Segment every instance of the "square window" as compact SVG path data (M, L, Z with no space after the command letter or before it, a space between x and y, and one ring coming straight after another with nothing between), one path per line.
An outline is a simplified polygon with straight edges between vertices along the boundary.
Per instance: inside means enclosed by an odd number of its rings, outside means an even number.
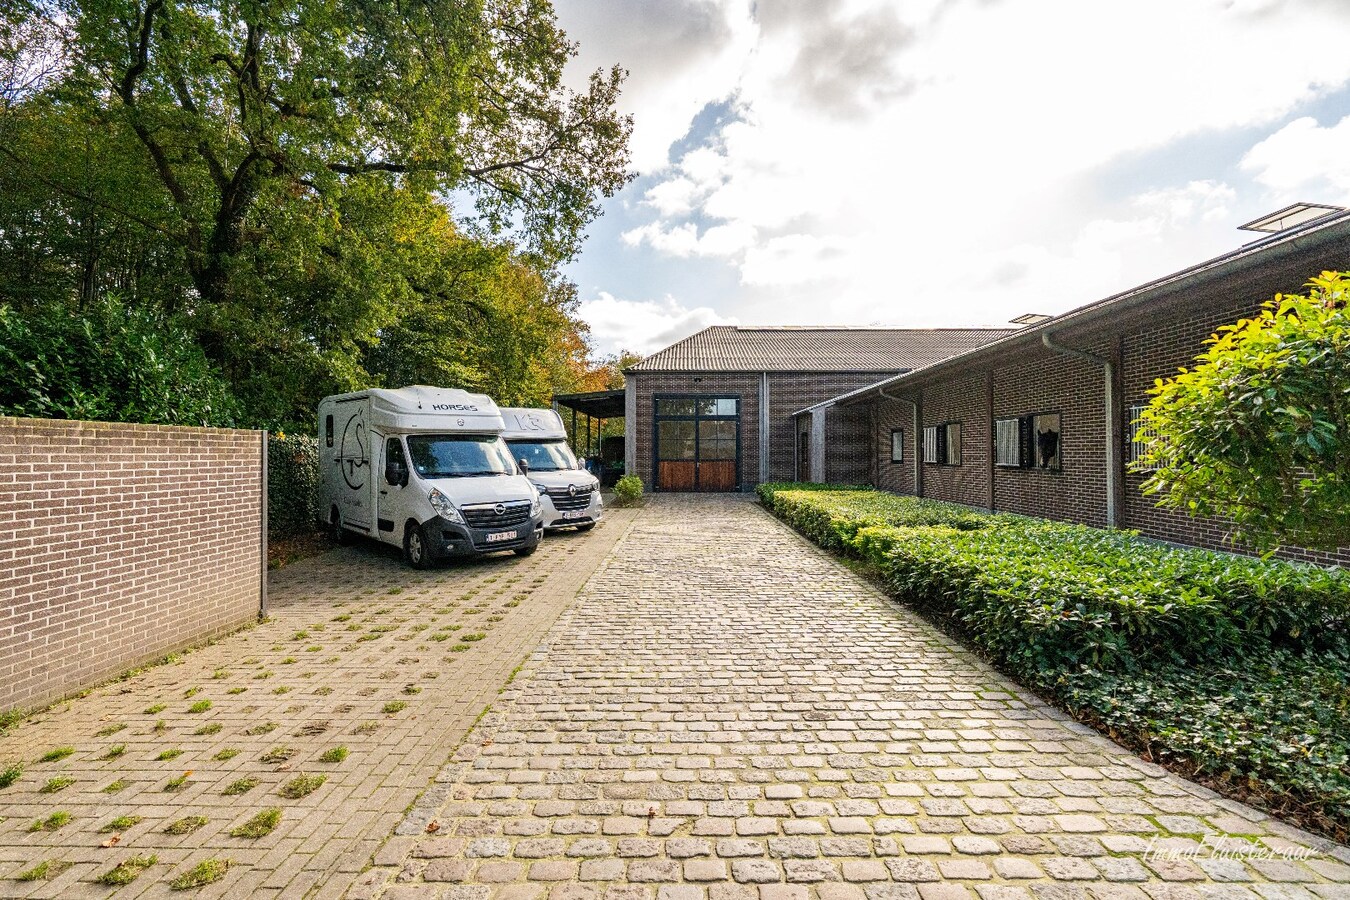
M904 459L904 431L901 429L892 429L890 432L891 448L891 463L901 463Z
M1061 468L1061 418L1059 413L1046 413L1031 416L1033 448L1033 463L1036 468L1058 472Z

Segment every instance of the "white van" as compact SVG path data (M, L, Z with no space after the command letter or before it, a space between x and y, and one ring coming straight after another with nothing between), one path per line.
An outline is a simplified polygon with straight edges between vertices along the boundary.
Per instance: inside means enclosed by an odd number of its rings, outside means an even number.
M407 561L416 568L426 568L439 559L510 550L523 557L535 552L542 535L542 511L538 491L520 471L501 435L505 425L494 402L488 396L427 386L375 389L323 398L317 411L322 481L330 525L339 539L351 531L402 547Z
M503 408L501 412L505 425L503 436L515 457L541 495L544 523L547 528L575 527L580 531L590 530L602 518L603 510L599 481L579 464L567 443L567 437L561 418L551 409Z

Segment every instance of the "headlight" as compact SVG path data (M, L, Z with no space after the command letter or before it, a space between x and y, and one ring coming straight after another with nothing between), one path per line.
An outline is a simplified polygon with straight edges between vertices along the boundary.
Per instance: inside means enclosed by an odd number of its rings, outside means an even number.
M531 482L531 484L540 495L544 494L547 490L546 486L538 483Z
M531 517L541 515L542 510L542 506L540 498L537 495L533 500L531 508Z
M443 518L454 524L465 524L464 518L449 499L437 489L432 489L428 496L428 500L436 513Z

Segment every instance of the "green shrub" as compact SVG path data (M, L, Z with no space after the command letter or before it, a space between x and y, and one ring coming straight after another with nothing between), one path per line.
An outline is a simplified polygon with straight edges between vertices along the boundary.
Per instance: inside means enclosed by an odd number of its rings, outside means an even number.
M1350 832L1350 572L1163 545L1132 534L1000 514L867 490L828 490L821 486L762 485L759 492L766 506L818 543L863 559L895 595L952 625L1005 668L1127 744L1148 750L1154 758L1185 762L1184 768L1241 797L1254 798L1336 838Z
M0 369L13 375L0 382L0 414L26 417L114 421L159 424L230 426L238 417L238 405L224 381L212 367L189 329L179 322L111 297L77 309L55 303L25 312L0 304Z
M628 507L640 504L644 490L643 482L635 475L625 475L617 481L614 487L615 505L619 507Z
M326 518L326 511L321 509L321 475L319 467L319 452L317 439L311 435L281 432L270 436L268 444L268 535L274 538L291 537L313 532Z

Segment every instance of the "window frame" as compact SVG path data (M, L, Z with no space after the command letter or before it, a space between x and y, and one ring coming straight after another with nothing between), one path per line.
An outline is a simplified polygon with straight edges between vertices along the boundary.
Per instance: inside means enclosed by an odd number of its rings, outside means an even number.
M993 431L994 441L994 464L996 468L1016 469L1025 467L1025 460L1023 434L1023 423L1024 417L1018 416L1016 417L1007 417L995 418ZM1013 448L1014 462L1004 462L999 460L999 452L1001 448L999 437L999 426L1011 424L1014 430L1014 444Z
M1034 471L1053 474L1062 474L1064 470L1063 443L1064 427L1062 410L1050 409L1031 412L1016 416L1001 416L994 418L992 431L993 439L994 467L997 469ZM1046 416L1055 416L1058 420L1058 440L1056 456L1057 464L1052 467L1042 467L1037 464L1036 430L1035 425L1037 419ZM1017 424L1017 463L1002 462L998 461L998 425L1012 422Z
M963 423L960 419L925 425L923 429L924 440L923 455L923 463L927 465L939 465L957 467L963 466L962 441ZM935 451L932 455L937 458L929 458L930 433ZM952 444L953 428L955 436L955 458L953 461Z
M892 428L890 431L890 462L893 464L900 464L904 462L904 428ZM897 436L900 438L897 444Z
M1126 473L1141 474L1156 471L1157 466L1139 466L1140 452L1140 435L1146 433L1146 429L1138 424L1137 420L1144 410L1150 405L1148 401L1138 401L1126 405L1127 417L1125 424L1126 441L1125 454L1127 464Z

